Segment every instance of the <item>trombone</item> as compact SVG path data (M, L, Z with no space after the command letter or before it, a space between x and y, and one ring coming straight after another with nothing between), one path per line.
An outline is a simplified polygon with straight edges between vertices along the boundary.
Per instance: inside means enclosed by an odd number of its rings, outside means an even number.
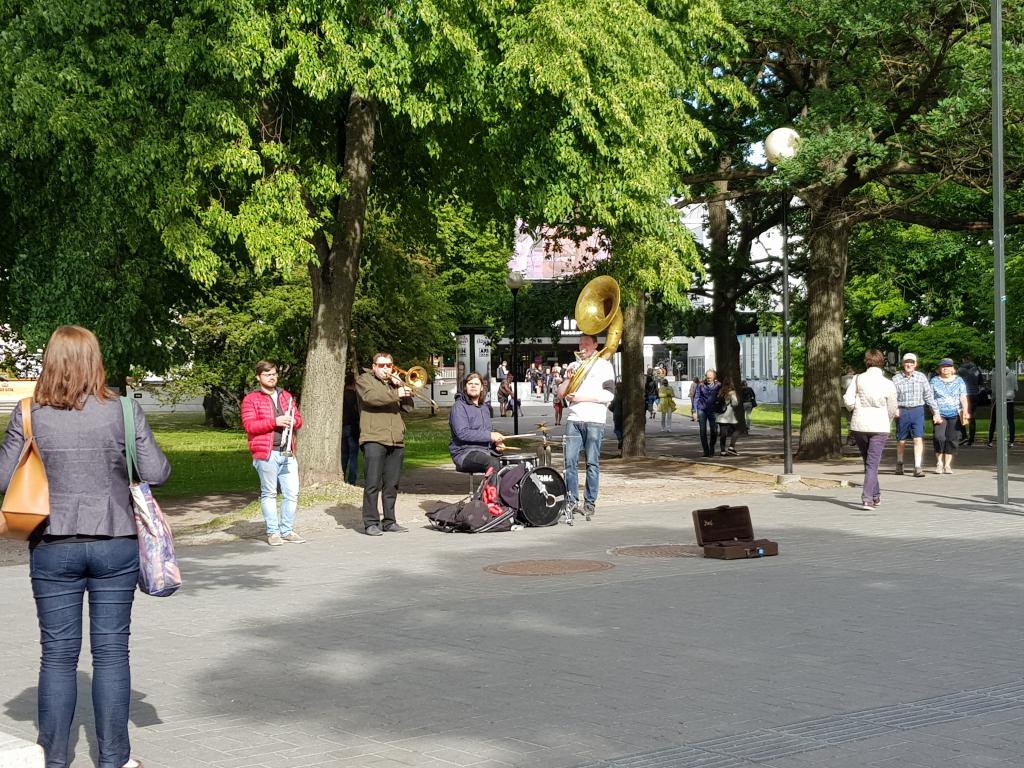
M425 368L418 366L413 366L407 370L394 366L391 381L397 387L409 387L413 395L429 403L432 408L437 408L437 403L422 391L429 380L429 375Z

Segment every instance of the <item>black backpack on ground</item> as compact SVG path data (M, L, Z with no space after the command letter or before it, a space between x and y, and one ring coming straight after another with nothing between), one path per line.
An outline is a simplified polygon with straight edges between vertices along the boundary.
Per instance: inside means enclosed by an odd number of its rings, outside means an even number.
M426 513L433 527L444 532L464 532L469 533L502 532L510 531L515 521L516 510L502 503L500 490L503 474L515 466L503 468L497 472L489 472L480 486L473 494L454 503L444 504ZM495 499L488 504L487 498ZM491 511L498 511L497 516Z

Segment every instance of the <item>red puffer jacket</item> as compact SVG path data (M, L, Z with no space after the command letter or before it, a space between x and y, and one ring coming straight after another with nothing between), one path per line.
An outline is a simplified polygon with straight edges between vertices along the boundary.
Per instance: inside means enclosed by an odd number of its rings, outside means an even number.
M248 437L248 447L254 459L265 460L269 459L274 443L274 432L276 428L276 417L272 398L261 390L257 389L249 393L243 400L241 408L242 423ZM282 413L286 414L293 400L292 395L284 389L278 389L279 403ZM296 407L295 413L296 421L294 429L296 436L303 423L298 407Z

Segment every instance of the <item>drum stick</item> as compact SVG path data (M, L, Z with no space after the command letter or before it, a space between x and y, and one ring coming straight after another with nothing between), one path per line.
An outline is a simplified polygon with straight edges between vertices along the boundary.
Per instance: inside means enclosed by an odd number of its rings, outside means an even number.
M523 433L511 435L505 435L505 439L515 439L527 437L532 437L537 435L539 433L533 432L535 433Z

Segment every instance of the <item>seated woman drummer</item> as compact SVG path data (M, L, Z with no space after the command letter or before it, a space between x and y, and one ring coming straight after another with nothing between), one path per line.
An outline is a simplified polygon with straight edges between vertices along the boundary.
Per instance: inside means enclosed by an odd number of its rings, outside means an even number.
M488 467L499 468L498 453L504 450L504 435L491 430L491 417L487 406L480 375L472 372L466 378L462 392L456 395L449 417L449 421L452 437L449 450L457 469L462 472L485 472Z

